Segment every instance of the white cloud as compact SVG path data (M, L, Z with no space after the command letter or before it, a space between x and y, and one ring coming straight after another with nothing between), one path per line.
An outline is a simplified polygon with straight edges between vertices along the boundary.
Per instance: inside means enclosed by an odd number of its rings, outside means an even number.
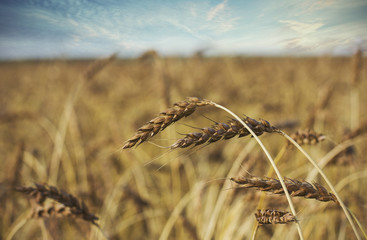
M165 21L167 22L173 26L179 29L184 30L184 31L189 33L195 35L194 31L189 27L188 26L183 24L179 22L174 19L166 19Z
M330 5L334 5L336 1L334 0L318 0L318 1L311 3L311 4L308 8L307 10L310 11L316 11L332 6Z
M280 43L281 47L290 53L302 54L303 53L310 53L313 51L318 50L322 50L322 46L316 41L314 39L304 38L291 38L280 41Z
M207 20L209 21L211 20L222 11L225 9L227 2L227 0L224 0L223 2L217 5L210 10L207 15Z
M74 19L69 18L68 21L70 24L71 25L75 27L78 27L79 23L78 25L78 21L77 23Z
M234 28L237 22L240 18L238 17L235 18L227 19L228 20L219 22L218 28L218 32L222 33L225 32L226 32Z
M186 8L189 12L191 16L196 17L198 15L197 8L194 4L188 4L188 6Z
M210 9L207 13L206 22L202 25L201 25L199 30L207 30L212 31L217 34L220 34L228 31L234 29L240 19L240 17L233 16L233 12L228 6L228 0L225 0Z
M302 38L289 38L291 39L286 39L282 41L280 41L284 44L285 48L290 49L298 48L299 47L302 40Z
M26 10L25 15L27 15L36 19L39 19L48 23L56 25L60 25L60 22L51 14L45 11L36 9L32 9L30 10Z
M291 20L279 20L279 22L284 24L290 29L298 33L303 34L309 34L314 32L323 26L325 25L322 23L304 23Z

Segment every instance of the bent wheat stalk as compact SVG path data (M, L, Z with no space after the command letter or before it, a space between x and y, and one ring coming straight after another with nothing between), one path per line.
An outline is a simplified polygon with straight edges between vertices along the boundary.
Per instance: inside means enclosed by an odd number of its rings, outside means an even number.
M243 125L251 134L256 140L264 152L275 171L284 191L292 213L295 217L296 219L296 212L289 193L284 182L282 177L278 169L269 153L258 137L254 132L244 121L231 111L223 106L220 105L212 101L210 103L211 105L216 107L225 111L231 115ZM301 240L304 240L301 228L299 222L296 222L297 229ZM210 239L212 234L212 230L210 234L207 233L204 239ZM279 129L277 132L280 131Z
M304 155L317 170L319 173L323 178L329 187L335 195L347 218L358 240L362 239L361 238L350 214L349 211L345 205L337 192L334 187L329 180L326 175L319 166L304 150L300 145L289 136L287 134L280 130L280 134L282 135L288 140L295 146L297 147L300 152Z

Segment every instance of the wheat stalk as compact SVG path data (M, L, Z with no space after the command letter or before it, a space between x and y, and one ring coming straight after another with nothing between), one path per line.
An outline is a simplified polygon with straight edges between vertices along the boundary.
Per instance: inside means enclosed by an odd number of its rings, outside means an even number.
M320 167L308 154L302 147L289 136L285 133L281 131L279 132L296 147L308 160L315 168L319 173L325 181L326 183L335 195L337 199L339 204L343 210L358 240L361 239L356 226L353 221L351 214L348 212L350 212L343 202L337 191L335 189L333 185L327 177Z
M104 59L99 59L90 64L87 68L83 74L83 79L84 77L85 81L89 81L107 65L113 61L117 58L117 53L115 53Z
M313 110L309 112L309 115L306 121L305 122L305 126L309 128L313 128L314 125L317 117L319 113L326 109L327 105L329 104L330 100L331 99L335 89L335 85L330 84L326 84L320 91L320 95L315 104Z
M217 108L221 109L225 111L231 115L237 120L248 130L258 143L264 152L273 168L276 174L279 179L283 189L291 210L292 214L296 217L296 212L293 203L285 184L279 171L273 159L266 148L265 147L256 134L252 130L244 121L231 111L225 107L216 103L211 101L211 105L212 105ZM299 236L301 240L305 239L303 237L302 230L299 223L297 222L296 221L296 225ZM210 239L210 237L213 231L213 230L212 226L208 232L207 230L207 232L204 239ZM279 134L284 134L281 130ZM292 138L291 141L295 141Z
M72 115L73 109L76 101L79 95L85 84L91 81L95 75L99 72L116 58L116 54L112 54L109 58L105 59L101 59L96 61L89 66L86 71L82 74L81 79L75 83L67 98L67 99L64 105L64 109L58 124L58 130L56 133L54 144L54 147L50 162L50 171L48 183L49 182L52 184L56 184L58 176L60 163L64 147L67 128L68 128Z

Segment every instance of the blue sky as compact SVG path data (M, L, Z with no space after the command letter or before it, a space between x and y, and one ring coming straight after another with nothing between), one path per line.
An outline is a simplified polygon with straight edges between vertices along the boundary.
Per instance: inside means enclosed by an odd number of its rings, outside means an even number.
M121 57L134 57L149 49L154 49L164 55L182 55L187 56L200 49L206 49L208 55L237 55L241 54L252 55L304 55L351 54L358 45L367 46L367 0L279 0L275 1L265 0L234 0L202 1L122 0L2 0L0 3L0 59L46 58L61 57L65 58L102 57L118 52Z

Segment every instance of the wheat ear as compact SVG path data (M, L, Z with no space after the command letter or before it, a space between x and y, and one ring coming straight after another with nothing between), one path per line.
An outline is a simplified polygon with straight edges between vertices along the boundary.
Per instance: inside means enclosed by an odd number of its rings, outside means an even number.
M326 202L331 201L338 202L334 194L328 192L321 184L315 183L312 184L308 182L288 178L284 178L284 182L288 191L292 197L302 197ZM248 178L243 177L239 178L232 178L230 179L245 188L256 188L257 190L271 192L275 194L284 194L284 190L281 185L279 179L269 178L263 178L252 176Z
M254 214L257 222L257 224L252 235L252 240L256 239L256 234L258 230L259 226L267 224L287 224L293 222L297 222L297 219L289 212L276 210L270 209L263 209L265 210L258 209L256 213Z
M206 128L202 128L200 132L188 133L185 137L178 140L172 145L171 144L171 149L182 148L188 147L192 145L197 146L206 143L208 144L216 142L220 140L225 140L230 139L236 136L241 137L250 135L250 133L239 121L235 119L231 119L226 123L217 123L211 127ZM278 130L267 121L262 119L258 121L249 117L246 117L242 119L252 130L257 136L259 136L266 132L269 133L275 132Z
M61 204L69 208L71 213L67 215L72 215L76 217L80 217L84 220L90 222L98 227L98 225L95 221L99 219L95 215L89 212L88 208L83 201L78 200L77 198L70 194L64 191L59 190L55 187L35 183L35 187L17 187L15 190L19 192L24 193L36 202L36 206L42 206L46 199L48 198L52 199ZM48 210L52 210L49 207Z
M124 149L131 148L144 142L148 140L155 135L163 130L170 125L184 117L191 115L196 109L198 107L209 105L209 101L195 97L188 97L186 100L174 103L173 107L169 108L162 112L156 117L151 120L145 124L137 130L134 136L127 140L122 148Z
M255 215L256 219L259 224L259 225L270 224L286 224L291 222L295 222L297 221L295 217L289 212L284 211L280 211L271 209L267 209L263 210L258 209L256 214L255 212Z
M305 129L307 130L300 130L289 136L293 139L300 145L314 145L320 142L325 140L325 136L310 129ZM288 143L289 147L291 144L289 141Z

